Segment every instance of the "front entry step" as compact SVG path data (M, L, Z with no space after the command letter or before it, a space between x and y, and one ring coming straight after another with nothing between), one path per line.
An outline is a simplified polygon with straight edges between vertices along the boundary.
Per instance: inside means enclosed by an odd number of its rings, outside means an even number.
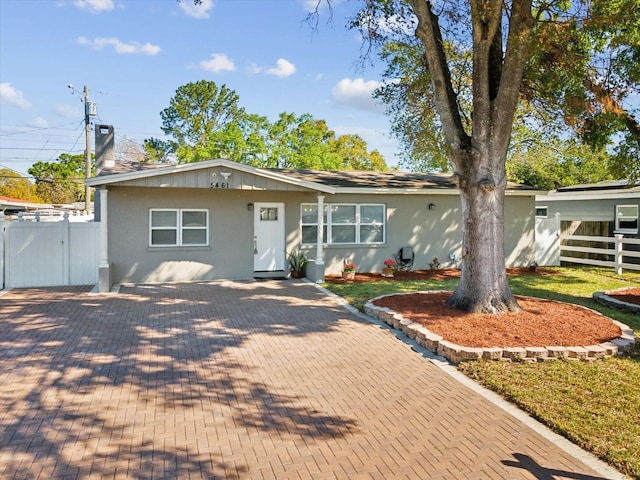
M254 279L283 279L287 277L287 273L283 270L278 270L276 271L260 271L254 272Z

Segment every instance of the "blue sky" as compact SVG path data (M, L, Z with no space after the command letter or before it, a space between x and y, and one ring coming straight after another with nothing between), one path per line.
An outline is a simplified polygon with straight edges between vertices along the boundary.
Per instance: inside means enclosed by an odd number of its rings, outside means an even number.
M226 85L238 93L241 104L248 112L266 116L273 122L281 112L308 113L318 119L324 119L336 134L358 134L366 140L370 149L379 149L389 165L396 165L397 143L390 138L388 119L369 94L381 80L382 64L358 67L362 44L356 31L345 28L355 2L335 2L332 23L327 23L329 13L323 12L316 32L304 20L315 0L205 0L196 8L190 0L0 0L0 166L25 174L34 160L54 161L60 153L84 151L84 108L82 102L82 87L89 86L89 98L97 104L97 123L114 125L116 133L116 142L162 136L160 111L167 107L178 86L204 79Z

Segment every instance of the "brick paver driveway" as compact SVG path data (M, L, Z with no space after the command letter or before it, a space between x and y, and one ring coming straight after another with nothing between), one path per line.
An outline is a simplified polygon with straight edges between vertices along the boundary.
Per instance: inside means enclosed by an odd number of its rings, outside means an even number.
M612 477L588 460L579 460L458 381L388 331L361 319L311 284L300 281L259 281L123 287L117 296L90 296L87 288L19 289L0 296L0 475L1 479L102 478L133 479L197 478L275 478L567 479L592 480Z

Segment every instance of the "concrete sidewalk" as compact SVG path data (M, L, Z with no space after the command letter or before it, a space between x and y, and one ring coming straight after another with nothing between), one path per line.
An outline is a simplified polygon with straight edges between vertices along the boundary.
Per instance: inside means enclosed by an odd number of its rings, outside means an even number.
M625 478L589 456L539 429L521 414L512 415L490 397L478 393L476 385L415 351L394 333L356 315L320 289L304 281L224 282L123 287L118 295L90 296L87 288L23 289L0 294L0 479L194 479L234 478L243 479L413 478L418 479L566 479L591 480Z

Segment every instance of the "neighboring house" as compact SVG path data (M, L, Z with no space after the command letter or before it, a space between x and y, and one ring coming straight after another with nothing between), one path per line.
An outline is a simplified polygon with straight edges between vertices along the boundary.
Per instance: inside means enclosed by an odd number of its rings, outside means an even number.
M98 167L99 175L85 182L97 190L96 218L102 220L103 249L100 270L100 290L105 291L112 283L133 282L166 282L223 279L240 279L287 274L286 252L301 249L310 259L306 273L311 280L321 281L325 274L339 274L344 262L353 261L361 272L380 272L384 259L395 256L402 247L412 247L415 269L425 269L435 257L445 267L456 267L461 253L461 214L458 190L447 176L394 172L335 172L255 168L227 160L212 160L195 163L170 165L108 162ZM509 184L505 204L505 250L507 266L528 266L534 259L534 200L536 192L526 187Z
M5 196L0 196L0 211L4 213L7 217L12 215L16 215L21 212L23 213L36 211L43 208L52 208L52 206L39 203L28 202L23 200Z
M35 203L4 196L0 196L0 212L2 212L7 220L13 220L36 221L40 222L49 221L59 221L66 217L72 221L82 221L87 222L93 219L92 214L83 212L84 203L66 204L55 204Z
M606 181L593 184L577 185L561 188L536 197L536 218L553 218L559 214L561 233L567 235L605 236L611 237L615 234L622 234L626 237L639 239L640 184L630 184L626 181Z
M572 262L569 258L587 259L595 262L577 262L597 265L597 262L613 262L613 251L607 252L614 246L613 239L614 235L620 235L625 239L640 239L639 222L640 198L640 184L630 184L626 181L605 181L599 183L564 187L536 197L536 262L540 265L559 265L561 261ZM629 264L638 264L640 260L633 255L624 255L620 261ZM639 250L638 245L630 242L624 242L623 251L635 252Z

